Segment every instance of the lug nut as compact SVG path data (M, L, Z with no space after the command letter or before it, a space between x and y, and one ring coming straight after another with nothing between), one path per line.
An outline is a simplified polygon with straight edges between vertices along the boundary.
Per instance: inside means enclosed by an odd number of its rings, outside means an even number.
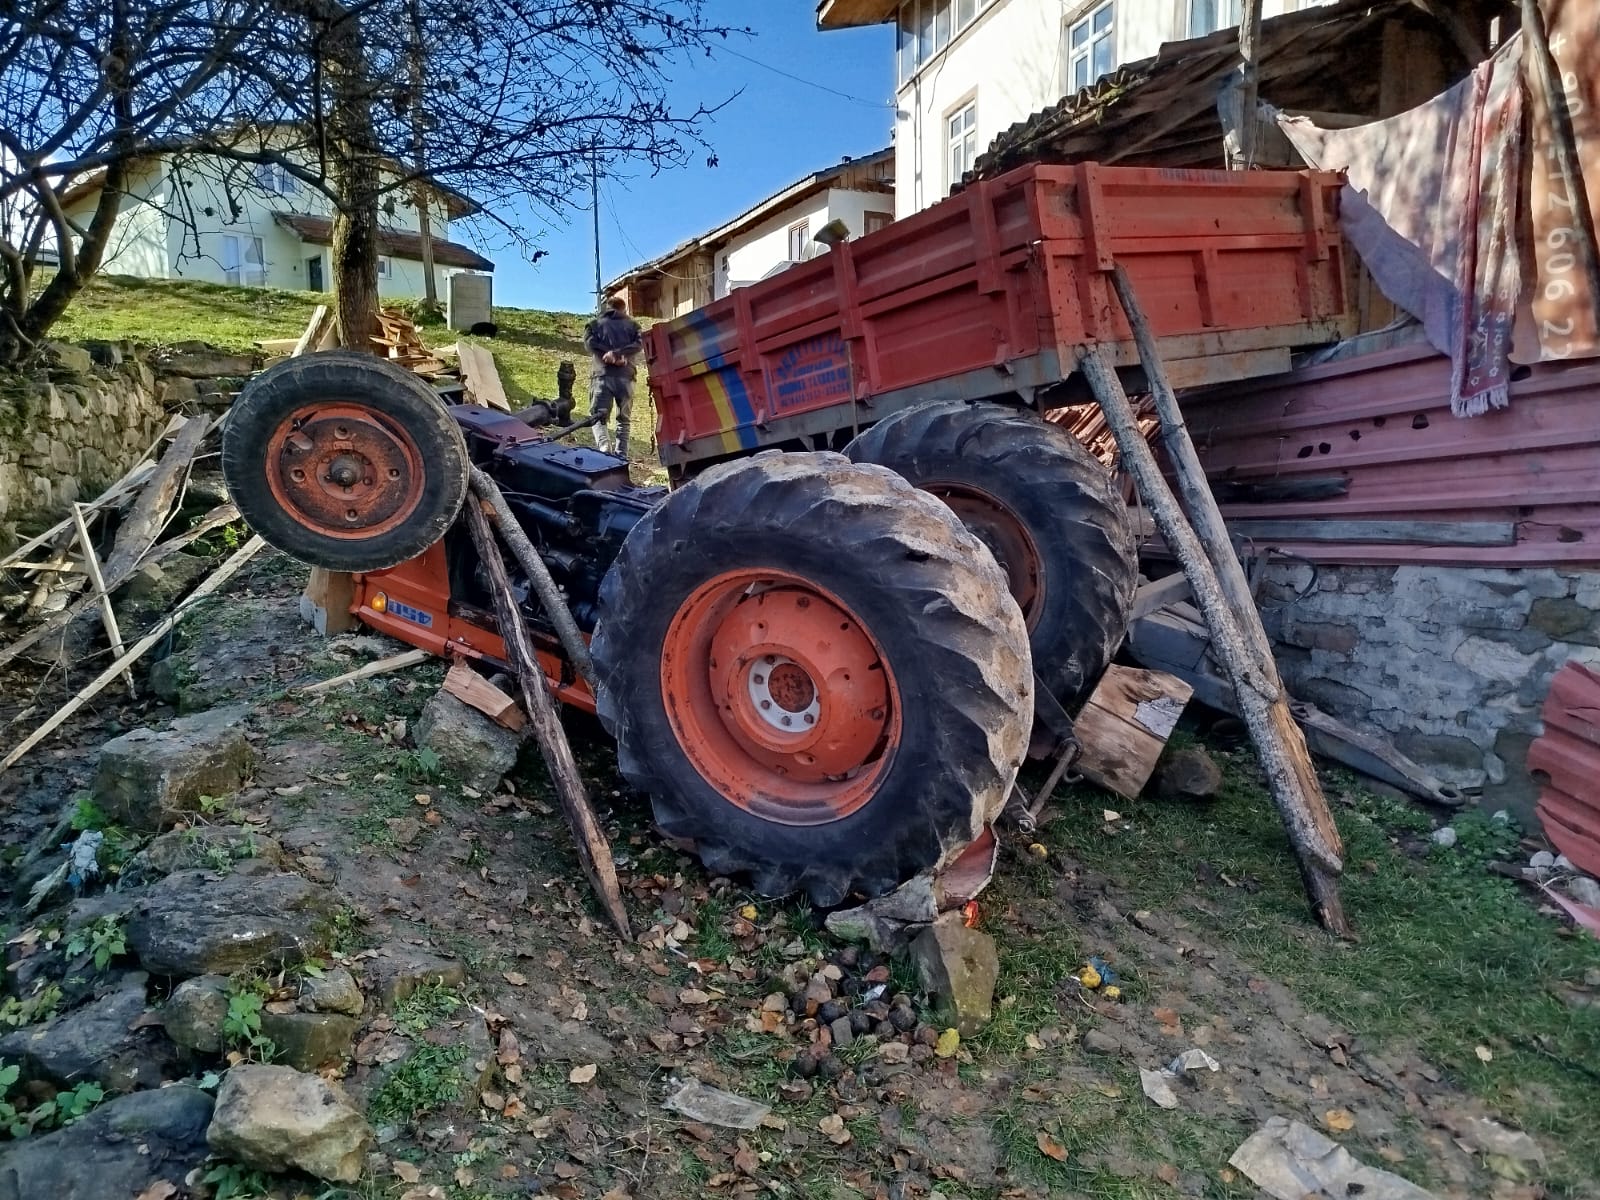
M392 480L399 479L401 473L398 468L391 468L388 472L388 477Z
M791 726L792 722L791 718L787 716L781 717L781 724L786 727Z
M762 700L760 703L760 709L767 710L771 708L771 700Z
M355 522L358 518L358 513L356 509L347 510L346 516L348 521Z
M761 675L753 675L753 682L759 686L765 682L765 677Z
M305 472L302 470L297 468L291 471L291 478L297 482L303 482L305 478Z
M804 717L804 720L807 725L813 725L816 719L814 714L807 713Z

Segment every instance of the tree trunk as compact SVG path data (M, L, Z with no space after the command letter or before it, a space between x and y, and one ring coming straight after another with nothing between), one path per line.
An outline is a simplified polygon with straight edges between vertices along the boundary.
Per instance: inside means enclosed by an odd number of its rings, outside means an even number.
M333 221L332 266L336 316L340 343L346 348L373 351L378 330L378 203L381 189L378 152L371 116L371 94L359 18L335 0L316 6L328 24L321 51L332 94L328 119L332 177L339 197Z

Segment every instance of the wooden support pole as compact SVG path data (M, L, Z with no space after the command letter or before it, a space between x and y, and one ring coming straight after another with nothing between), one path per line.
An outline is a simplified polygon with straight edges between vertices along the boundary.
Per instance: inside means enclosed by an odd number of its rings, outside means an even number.
M1287 831L1315 915L1328 930L1345 937L1351 933L1337 885L1343 849L1299 730L1295 725L1270 655L1263 660L1256 646L1265 642L1265 631L1245 633L1240 624L1260 626L1254 603L1238 609L1224 593L1212 560L1234 555L1226 538L1218 545L1204 546L1180 508L1138 426L1135 415L1113 367L1097 347L1080 349L1079 365L1103 409L1121 451L1123 465L1134 478L1142 500L1185 571L1212 635L1214 648L1232 680L1243 717L1251 733L1275 803Z
M110 646L115 656L119 658L124 654L125 649L121 633L83 512L82 506L74 502L72 506L71 517L75 525L78 539L83 551L85 568L92 582L93 592L101 611L102 622L107 634ZM130 698L138 698L130 667L123 674Z
M1249 170L1255 165L1259 120L1256 110L1259 91L1259 65L1261 38L1262 0L1243 0L1239 37L1242 72L1240 136L1240 161L1228 165L1236 169Z
M108 667L0 761L0 773L10 767L102 690L111 680L124 671L167 635L191 610L194 602L216 591L264 547L266 543L256 535L204 581L170 614Z
M632 937L609 844L589 801L575 760L510 583L505 563L482 502L472 497L464 508L470 534L490 580L499 632L505 644L507 659L518 679L526 716L535 736L573 834L577 852L600 903L624 940Z

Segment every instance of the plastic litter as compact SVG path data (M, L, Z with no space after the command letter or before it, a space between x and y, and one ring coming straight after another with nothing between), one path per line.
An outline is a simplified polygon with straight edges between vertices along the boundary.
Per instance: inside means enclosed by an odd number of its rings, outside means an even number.
M68 864L67 883L76 890L81 890L83 884L99 875L98 852L104 840L104 833L94 830L85 830L74 842L62 845L68 852Z
M1096 956L1088 959L1088 965L1094 968L1099 973L1103 984L1116 984L1120 982L1120 978L1118 974L1103 958Z
M1151 1101L1163 1109L1176 1109L1179 1105L1178 1098L1170 1085L1174 1076L1163 1070L1159 1071L1140 1068L1139 1072L1142 1090Z
M770 1106L691 1079L664 1102L663 1107L703 1124L742 1130L753 1130L759 1126L763 1118L770 1113Z
M1363 1200L1437 1200L1435 1194L1389 1172L1367 1166L1335 1142L1303 1124L1274 1116L1236 1150L1228 1162L1267 1194L1279 1200L1343 1200L1358 1195Z
M1166 1072L1174 1076L1180 1075L1186 1072L1199 1070L1220 1071L1220 1063L1203 1050L1198 1048L1191 1048L1174 1058L1167 1066Z

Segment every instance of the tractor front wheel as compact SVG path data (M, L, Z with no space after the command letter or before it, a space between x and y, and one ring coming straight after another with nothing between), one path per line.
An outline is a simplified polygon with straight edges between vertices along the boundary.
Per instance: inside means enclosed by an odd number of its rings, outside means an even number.
M621 770L631 784L653 797L658 824L669 836L692 841L712 872L750 873L759 892L776 896L803 889L819 906L838 904L851 894L880 895L920 871L949 862L999 813L1026 750L1033 702L1026 626L992 557L943 506L886 470L852 465L840 455L770 453L712 468L677 491L634 527L602 587L600 616L593 642L600 718L617 740Z

